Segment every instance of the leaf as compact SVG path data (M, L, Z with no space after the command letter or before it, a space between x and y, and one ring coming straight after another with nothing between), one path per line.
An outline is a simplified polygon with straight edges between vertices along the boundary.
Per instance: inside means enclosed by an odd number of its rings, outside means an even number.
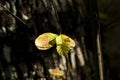
M65 73L61 70L57 69L50 69L48 70L51 75L58 76L63 76L64 74Z
M36 47L40 50L46 50L52 47L53 47L54 43L55 45L55 40L57 36L58 35L53 33L47 32L49 33L44 33L40 35L35 39L35 43Z
M66 55L69 51L70 50L69 46L65 45L67 44L61 44L63 45L58 45L57 47L57 51L59 55Z
M52 79L55 80L64 80L61 78L54 78L56 79Z
M71 49L74 47L75 47L75 43L74 40L73 40L69 37L63 34L59 35L56 39L56 41L57 47L56 48L59 55L66 55L70 50Z

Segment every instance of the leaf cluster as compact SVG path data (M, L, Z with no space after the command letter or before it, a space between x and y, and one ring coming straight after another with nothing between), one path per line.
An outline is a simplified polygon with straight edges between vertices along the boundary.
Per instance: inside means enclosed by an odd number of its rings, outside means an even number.
M71 49L75 47L75 43L73 39L72 39L68 36L64 34L62 34L58 35L53 33L47 32L48 33L44 33L40 35L35 39L35 43L36 47L40 50L47 50L54 46L56 43L56 49L59 55L66 55L70 50Z

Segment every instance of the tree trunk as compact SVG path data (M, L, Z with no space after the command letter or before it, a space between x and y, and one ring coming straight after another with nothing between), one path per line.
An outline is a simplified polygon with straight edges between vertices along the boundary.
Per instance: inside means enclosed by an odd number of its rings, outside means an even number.
M94 0L41 0L3 0L5 1L0 1L0 51L0 73L1 71L0 78L2 80L53 80L54 77L49 73L49 69L53 69L55 68L63 70L65 74L64 74L60 80L99 80L99 76L98 71L99 73L98 64L98 54L97 44L96 39L97 41L98 28L100 27L96 27L99 25L98 20L97 2ZM46 32L50 32L58 34L62 33L67 35L74 39L76 43L76 47L70 51L67 55L68 56L59 56L57 52L56 51L55 46L49 50L45 51L38 50L35 46L34 42L37 36Z

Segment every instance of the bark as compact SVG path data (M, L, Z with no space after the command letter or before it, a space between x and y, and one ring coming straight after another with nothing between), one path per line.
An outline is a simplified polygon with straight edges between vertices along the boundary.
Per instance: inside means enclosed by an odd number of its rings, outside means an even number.
M97 27L95 26L98 26L97 18L96 14L97 14L96 8L97 4L94 0L84 0L86 1L80 0L3 0L5 1L0 1L0 53L0 72L1 72L0 76L1 80L52 80L54 77L50 75L49 71L48 70L52 68L57 68L63 70L65 74L62 78L64 80L98 80L99 77L98 72L98 68L97 47L96 39L97 37ZM73 50L69 52L67 56L59 56L56 51L55 46L52 48L46 51L42 51L37 49L34 44L34 41L37 36L46 32L58 33L57 34L63 33L69 36L75 40L76 42L76 46ZM5 51L8 50L7 52Z

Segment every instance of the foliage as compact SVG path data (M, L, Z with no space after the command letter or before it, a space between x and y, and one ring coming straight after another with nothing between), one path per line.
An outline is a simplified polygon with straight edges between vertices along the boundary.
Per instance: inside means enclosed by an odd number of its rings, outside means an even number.
M75 42L69 37L63 34L59 35L56 39L57 48L56 48L59 55L66 55L69 51L71 49L74 47L75 47Z
M53 47L53 46L55 43L55 38L58 36L56 34L50 33L44 33L42 34L36 38L35 42L35 46L36 45L38 49L42 50L46 50L52 47Z
M46 50L52 48L50 47L54 47L52 46L56 43L57 48L56 46L56 48L59 55L66 55L70 50L71 49L75 47L75 43L74 40L73 40L69 37L63 34L60 34L58 37L57 34L51 33L44 33L40 35L36 38L35 43L36 47L40 50Z

